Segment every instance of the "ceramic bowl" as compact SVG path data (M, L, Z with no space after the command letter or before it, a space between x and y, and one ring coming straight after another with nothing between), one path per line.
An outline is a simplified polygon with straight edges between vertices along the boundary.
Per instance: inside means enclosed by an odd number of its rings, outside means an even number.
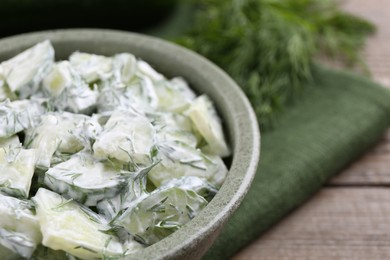
M181 76L190 82L192 88L199 93L206 93L213 101L223 121L226 135L233 152L230 162L229 173L222 187L215 197L201 213L179 230L161 241L144 249L130 258L135 259L198 259L208 250L226 222L239 205L250 187L251 182L255 174L259 159L260 135L255 115L247 99L241 90L231 78L219 68L206 59L191 51L163 40L135 33L108 30L92 29L72 29L66 30L46 31L26 34L10 37L0 40L0 61L10 58L25 49L45 39L50 39L56 51L56 60L66 59L75 50L110 56L122 52L130 52L146 61L168 77Z

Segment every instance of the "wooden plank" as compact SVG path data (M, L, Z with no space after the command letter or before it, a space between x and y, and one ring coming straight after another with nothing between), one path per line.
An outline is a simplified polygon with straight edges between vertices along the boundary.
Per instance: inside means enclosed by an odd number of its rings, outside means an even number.
M365 18L374 23L378 29L375 35L368 40L363 55L366 62L372 74L373 79L386 87L390 87L390 7L388 0L373 0L369 1L363 0L344 0L340 2L342 8L348 12ZM358 160L352 164L329 182L329 185L382 185L386 186L390 185L390 127L387 132L374 148L369 151Z
M382 33L380 35L381 38L385 37L390 38L390 27L389 12L390 8L388 0L369 0L371 1L363 0L338 0L340 5L342 9L346 11L364 18L369 20L376 24L380 27Z
M365 154L358 160L353 163L338 175L331 179L328 185L334 186L338 186L342 185L347 186L351 185L354 186L356 185L371 186L375 185L380 186L390 186L390 128L378 143L378 144Z
M373 79L387 87L390 87L390 16L389 18L390 10L389 0L341 0L341 7L346 11L364 18L374 23L378 29L375 35L369 38L366 44L366 47L363 53L364 59L371 71Z
M268 232L232 258L234 260L262 259L266 260L279 259L362 259L390 259L390 189L382 188L324 188L312 199Z
M387 0L373 0L369 1L363 0L340 0L341 7L348 12L365 18L374 23L378 29L375 35L368 39L363 56L372 74L373 79L386 87L390 87L390 6ZM386 186L390 185L390 127L387 132L374 148L369 151L358 160L352 164L329 182L329 185L346 185L350 186L361 185L369 185ZM336 67L343 67L339 62L330 60L321 56L320 60L329 65Z

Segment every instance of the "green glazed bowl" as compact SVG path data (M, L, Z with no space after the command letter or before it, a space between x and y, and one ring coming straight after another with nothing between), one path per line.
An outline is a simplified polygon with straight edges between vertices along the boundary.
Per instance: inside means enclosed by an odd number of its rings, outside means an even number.
M241 90L229 76L208 60L191 51L160 39L138 34L118 31L94 29L72 29L68 30L45 31L14 36L0 40L0 62L9 58L29 47L45 39L50 39L56 51L56 60L66 59L75 50L110 56L122 52L130 52L148 62L167 77L181 76L190 82L192 88L199 93L206 93L214 102L222 119L227 137L233 152L227 178L220 190L214 198L202 212L179 230L161 241L148 247L136 254L131 255L131 259L199 259L208 250L228 219L237 208L249 189L257 168L260 146L260 134L257 121L249 102Z

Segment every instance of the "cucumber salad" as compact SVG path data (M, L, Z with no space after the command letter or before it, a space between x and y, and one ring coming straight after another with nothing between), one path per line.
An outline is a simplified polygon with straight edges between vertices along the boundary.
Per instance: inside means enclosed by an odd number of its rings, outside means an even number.
M220 188L228 171L222 159L231 154L225 140L220 120L212 103L206 95L196 96L184 79L179 77L168 79L142 60L129 53L122 53L109 57L75 51L67 60L55 62L51 41L43 41L0 64L0 259L120 259L160 240L172 233L199 214Z

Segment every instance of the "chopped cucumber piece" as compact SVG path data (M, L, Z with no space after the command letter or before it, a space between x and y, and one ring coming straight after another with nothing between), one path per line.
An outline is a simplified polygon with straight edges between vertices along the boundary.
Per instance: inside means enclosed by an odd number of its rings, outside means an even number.
M56 132L56 138L60 140L57 150L63 153L75 153L83 149L84 147L82 140L79 135L74 133L79 130L80 125L82 125L85 121L89 120L89 117L84 115L64 112L62 113L54 113L57 123L55 127L50 130Z
M96 104L98 96L98 92L95 90L91 90L88 85L82 80L80 76L68 61L62 61L55 65L51 71L46 77L43 82L43 86L52 98L52 102L54 107L61 111L66 110L77 113L80 112L89 112Z
M198 177L192 176L187 176L177 179L173 179L168 182L162 187L159 189L165 189L173 187L179 187L184 190L194 191L195 192L203 197L208 201L209 201L214 197L218 190L217 188L208 182L204 179Z
M137 72L145 78L150 78L151 80L155 82L165 80L165 77L154 69L153 67L146 62L142 60L137 60Z
M158 108L163 111L181 112L187 109L191 104L196 97L193 91L189 87L187 83L181 78L174 78L169 81L163 81L156 85L156 91L158 98Z
M95 141L96 140L98 135L102 132L103 129L100 123L100 121L104 118L100 115L95 114L91 117L78 115L76 115L76 119L78 116L80 120L77 120L77 124L73 130L71 130L72 135L76 137L82 145L84 150L87 151L92 152L92 145Z
M105 84L101 84L101 90L97 105L99 113L103 112L112 111L119 109L127 110L128 109L136 109L150 112L154 112L158 105L158 97L155 88L155 83L149 78L139 73L128 77L129 81L125 83L123 82L122 76L115 76L116 74L120 74L119 72L115 72L114 76L114 80L112 81L105 82Z
M44 88L49 94L50 96L57 97L62 93L65 88L71 84L72 84L72 76L68 67L68 63L67 61L63 61L53 65L53 66L51 70L46 76L43 80L42 84Z
M230 151L225 141L224 135L221 123L216 111L212 104L210 100L206 95L202 95L195 99L188 111L189 116L193 122L196 128L204 138L208 145L203 150L209 153L225 157L230 155Z
M49 188L59 193L70 197L79 202L88 206L95 206L97 202L105 198L111 198L118 194L125 185L126 180L120 173L120 169L116 168L111 164L99 162L90 155L86 153L82 153L72 156L70 159L51 168L46 172L44 182Z
M157 139L159 143L161 143L169 141L176 141L187 144L191 147L195 148L198 142L196 136L192 133L187 131L175 129L174 128L164 127L166 128L162 128L157 131Z
M27 198L30 190L32 179L34 173L36 158L36 151L33 149L24 149L20 146L16 147L8 146L10 147L4 147L0 149L0 191L4 192L11 195L21 197Z
M18 147L22 146L17 135L15 135L7 138L0 138L0 148Z
M222 185L227 173L227 169L220 157L203 154L201 151L183 143L176 141L157 144L158 153L156 157L162 161L148 173L148 177L153 183L154 185L158 187L166 183L171 179L178 178L185 176L194 176L205 179L218 188Z
M7 84L12 92L19 92L19 98L26 98L36 93L40 83L43 78L54 63L54 50L50 42L46 40L46 41L39 43L10 59L1 63L2 68L2 72Z
M97 104L99 112L112 111L119 109L123 109L123 110L135 108L143 111L154 112L158 104L158 99L157 95L155 91L154 83L149 78L140 76L134 76L131 81L126 84L126 85L120 82L106 82L106 84L102 84L101 91Z
M150 79L145 80L138 76L134 75L128 83L124 84L121 78L112 80L110 81L106 81L100 84L100 94L97 103L98 112L110 115L114 110L131 110L146 111L150 112L154 110L157 105L157 97L155 93L153 84Z
M137 62L135 56L131 54L127 53L122 53L114 56L113 61L113 74L116 82L122 83L123 84L127 84L131 81L135 74L136 70L136 66Z
M63 112L64 113L52 113L42 116L42 122L38 127L26 131L26 138L28 147L36 149L38 154L37 166L44 169L49 168L54 153L57 151L61 153L75 153L83 149L83 143L79 136L72 134L78 127L79 122L87 119L87 116Z
M46 169L50 167L51 159L54 153L57 149L61 140L57 136L57 131L50 131L54 128L58 129L57 125L59 120L53 115L46 115L42 117L42 123L37 127L26 131L26 140L25 145L29 148L36 149L37 153L37 165L39 168Z
M0 78L0 102L2 102L8 99L11 100L15 100L17 99L16 95L11 92L7 85L5 85L4 80L3 82Z
M152 113L148 113L146 114L149 119L154 126L158 129L167 127L192 132L193 128L193 125L191 120L186 116L181 114L169 112L156 112Z
M142 196L147 196L146 186L147 184L147 179L146 177L150 170L160 162L158 161L146 167L139 168L134 172L128 172L123 174L128 175L129 179L123 191L119 194L112 198L107 198L98 203L97 206L99 212L105 216L107 220L111 221L119 216L124 210L128 208L131 203L136 199Z
M8 99L13 100L17 99L17 96L11 91L6 83L5 79L3 75L3 70L1 64L0 65L0 102L4 101Z
M145 116L128 111L118 110L113 113L107 122L102 133L98 136L96 141L93 146L94 156L100 159L105 159L114 158L125 163L134 163L147 165L151 163L150 154L153 144L154 146L155 132L152 125Z
M17 199L12 197L6 196L0 193L0 244L22 257L30 258L37 246L42 240L38 219L34 214L32 210L32 206L31 202Z
M74 52L69 58L70 62L87 83L91 83L100 80L108 79L112 73L112 59L104 56L98 55L79 52Z
M59 164L69 160L73 155L74 154L62 153L57 150L52 156L51 159L50 163L50 167L53 167ZM40 167L41 168L37 168L37 172L44 174L44 173L47 169L48 168L44 168Z
M157 113L148 113L147 115L156 130L156 138L158 143L169 141L179 141L188 145L195 148L198 142L197 138L192 131L192 124L191 120L187 117L183 115L174 113L166 112L159 112Z
M40 120L40 116L44 113L44 109L38 101L33 100L29 100L11 101L7 100L0 103L0 138L9 137L28 128L34 127L38 124Z
M122 110L133 110L136 106L136 101L132 95L126 92L126 87L118 88L113 87L109 85L105 85L100 92L97 103L97 109L99 114L110 115L115 110L121 109Z
M155 88L154 84L151 79L147 77L143 77L140 81L140 87L141 93L140 97L143 101L144 99L145 109L146 111L147 109L146 108L149 108L154 109L157 107L158 103L158 97L156 91L155 93Z
M137 241L147 245L155 243L174 232L190 220L194 218L207 204L206 200L195 192L194 191L186 190L176 187L165 189L157 190L145 198L146 197L141 197L133 202L123 215L121 215L115 223L124 227L127 231L133 235Z
M53 192L43 188L40 188L33 199L37 205L36 210L43 237L42 244L54 250L62 250L82 259L94 259L98 258L120 256L123 252L122 246L117 237L108 234L105 231L109 229L104 220L98 215L72 200L68 200Z

